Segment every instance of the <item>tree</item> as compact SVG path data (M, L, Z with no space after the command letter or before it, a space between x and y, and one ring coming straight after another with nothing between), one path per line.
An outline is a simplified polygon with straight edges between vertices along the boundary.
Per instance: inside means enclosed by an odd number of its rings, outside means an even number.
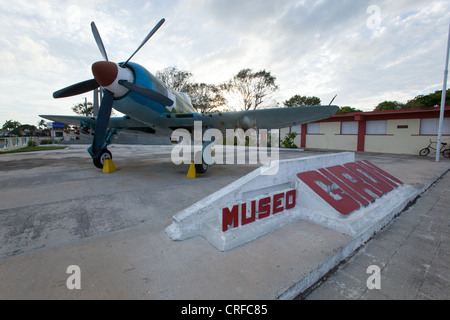
M350 113L359 112L363 112L362 110L358 109L348 106L343 106L345 107L341 107L337 112L337 114L342 113Z
M42 120L38 121L38 128L42 130L42 129L46 128L46 124L45 120L41 119Z
M193 107L199 112L203 114L211 113L215 109L224 105L225 105L226 101L219 87L213 85L202 83L195 83L190 85L188 92L191 99Z
M256 72L254 72L250 69L243 69L230 80L222 86L227 91L236 95L240 99L242 104L241 107L242 110L255 110L261 107L268 97L278 90L278 87L275 82L277 77L271 75L270 73L264 70Z
M297 138L297 133L293 132L294 133L288 133L285 137L283 141L281 143L283 147L288 148L298 148L298 146L294 143L296 136Z
M206 113L210 113L215 109L222 106L227 102L223 95L221 87L204 83L198 83L194 82L192 73L187 71L180 70L175 67L168 67L156 73L156 76L167 86L173 90L176 91L185 93L190 99L194 108L199 112L204 114Z
M439 90L432 93L425 95L417 95L414 99L408 100L406 104L395 101L387 101L381 102L373 111L392 110L407 109L416 108L420 108L439 107L441 103L442 95L442 90ZM450 89L448 89L447 92L446 106L450 105Z
M404 109L405 105L405 104L395 101L385 101L378 104L373 111L393 110L395 110Z
M405 108L419 108L438 107L440 106L442 97L442 90L438 90L433 93L431 93L427 95L420 95L411 100L409 100L406 104ZM450 89L448 89L447 92L445 106L450 105Z
M85 116L93 116L93 104L90 102L85 101L84 103L80 103L72 107L72 110L77 114Z
M7 120L9 121L6 121L2 128L2 130L6 130L10 132L11 134L21 136L23 135L23 131L26 131L27 134L33 134L37 131L37 127L33 125L25 124L23 125L19 123L21 122L11 120Z
M285 107L290 107L311 106L316 106L321 105L321 99L317 97L314 96L310 97L298 95L295 95L288 100L287 100L283 103Z
M23 125L21 125L20 128L21 131L25 132L25 134L30 135L34 135L36 133L37 129L37 127L33 125L25 124Z
M2 130L6 130L11 131L20 127L21 126L20 122L11 120L7 120L9 121L6 121L2 128Z
M174 90L180 92L188 93L189 89L193 82L192 77L193 77L191 72L180 70L175 67L168 67L156 73L156 77L164 83L165 85Z

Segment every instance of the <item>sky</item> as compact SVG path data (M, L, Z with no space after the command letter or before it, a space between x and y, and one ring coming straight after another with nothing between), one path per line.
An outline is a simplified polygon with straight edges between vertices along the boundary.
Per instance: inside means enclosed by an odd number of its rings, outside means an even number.
M266 70L276 77L279 90L273 97L272 104L281 103L294 95L317 96L327 105L337 93L333 104L371 111L379 103L386 100L406 102L418 95L442 90L450 16L450 0L317 0L146 0L18 0L12 1L0 0L0 125L11 119L24 124L38 124L40 114L52 114L73 115L71 108L85 99L92 101L91 93L63 99L52 99L53 92L69 85L92 78L91 65L102 58L91 32L90 23L94 20L102 37L110 61L119 62L127 59L161 18L165 18L166 22L142 49L131 60L141 64L153 73L168 66L192 72L195 81L216 84L226 81L243 69Z

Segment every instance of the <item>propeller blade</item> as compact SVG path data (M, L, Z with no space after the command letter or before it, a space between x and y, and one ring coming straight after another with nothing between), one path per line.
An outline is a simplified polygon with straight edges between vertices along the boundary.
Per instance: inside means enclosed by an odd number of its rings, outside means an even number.
M99 85L95 79L91 79L91 80L84 81L67 87L57 91L53 93L53 97L56 98L61 98L68 97L88 92L93 90L99 87Z
M91 26L92 32L98 47L105 61L108 61L107 53L100 35L96 26L94 22L91 22Z
M92 151L94 155L98 155L102 148L105 141L105 136L108 125L110 119L113 103L113 93L105 89L103 97L96 122L95 127L95 132L92 147Z
M124 68L131 59L145 44L154 34L161 26L165 21L165 19L161 19L158 23L150 32L134 53L127 59L125 63L122 64L122 68L123 66Z
M143 96L151 100L161 104L165 106L172 106L174 103L174 101L162 94L158 92L151 89L140 86L129 82L125 80L119 80L119 84L134 92Z

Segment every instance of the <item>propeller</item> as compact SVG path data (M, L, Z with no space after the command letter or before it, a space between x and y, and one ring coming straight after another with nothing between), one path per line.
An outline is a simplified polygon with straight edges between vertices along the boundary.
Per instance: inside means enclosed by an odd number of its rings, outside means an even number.
M98 47L105 61L108 61L107 53L97 28L94 22L91 22L91 26L92 32Z
M119 65L109 62L105 47L102 40L99 32L94 22L91 23L91 27L94 38L101 54L105 61L97 62L93 64L92 69L94 75L94 79L83 81L59 90L53 93L53 98L61 98L68 97L88 92L98 88L102 87L104 93L95 126L95 132L92 146L88 149L95 162L101 155L105 149L105 137L109 122L113 105L114 97L114 89L108 90L113 81L117 89L117 79L119 75L127 70L126 66L132 58L148 41L157 31L166 20L162 18L148 34L136 50L125 62ZM166 106L171 106L174 102L164 95L153 90L135 84L126 80L118 80L119 85L146 98ZM121 68L125 68L125 70L120 72ZM116 89L116 94L119 94Z
M53 98L64 98L88 92L100 87L99 83L96 79L86 80L59 90L53 93ZM173 101L161 94L153 90L136 85L126 81L126 83L118 83L130 90L142 95L147 98L156 102L169 106L173 104ZM99 50L106 62L109 62L107 53L99 32L94 22L92 22L91 27L93 35ZM148 41L162 25L165 21L165 19L161 19L153 29L149 33L131 56L123 63L119 66L125 67L131 59ZM99 63L94 63L94 65Z
M165 21L165 19L161 19L158 23L149 33L137 49L122 65L124 68L131 59L146 43L156 32L162 25Z
M113 93L107 90L104 90L104 95L100 107L97 119L95 126L95 132L91 149L94 158L99 155L103 148L104 140L106 132L110 118L111 113L113 104Z
M57 91L53 93L53 97L56 98L61 98L68 97L88 92L96 89L100 86L99 85L95 79L91 79L91 80L84 81L67 87Z

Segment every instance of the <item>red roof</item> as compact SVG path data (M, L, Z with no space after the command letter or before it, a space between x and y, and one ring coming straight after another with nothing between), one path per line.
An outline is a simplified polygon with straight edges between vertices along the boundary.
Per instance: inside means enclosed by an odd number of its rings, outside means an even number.
M349 116L360 115L369 116L373 115L394 114L414 113L429 112L433 112L440 111L440 107L430 107L428 108L414 108L408 109L388 110L376 111L366 112L362 112L342 113L338 113L333 116L339 117L337 116ZM450 106L446 106L444 110L446 111L450 111Z
M421 115L424 115L425 117L429 117L432 115L429 113L435 113L439 114L440 110L440 107L432 107L428 108L418 108L410 109L388 110L365 112L338 113L327 120L331 120L334 118L341 118L346 117L348 118L353 117L351 118L359 117L363 118L367 117L390 118L404 118L402 117L411 118L421 118ZM446 117L448 112L450 112L450 106L446 106L445 109Z

